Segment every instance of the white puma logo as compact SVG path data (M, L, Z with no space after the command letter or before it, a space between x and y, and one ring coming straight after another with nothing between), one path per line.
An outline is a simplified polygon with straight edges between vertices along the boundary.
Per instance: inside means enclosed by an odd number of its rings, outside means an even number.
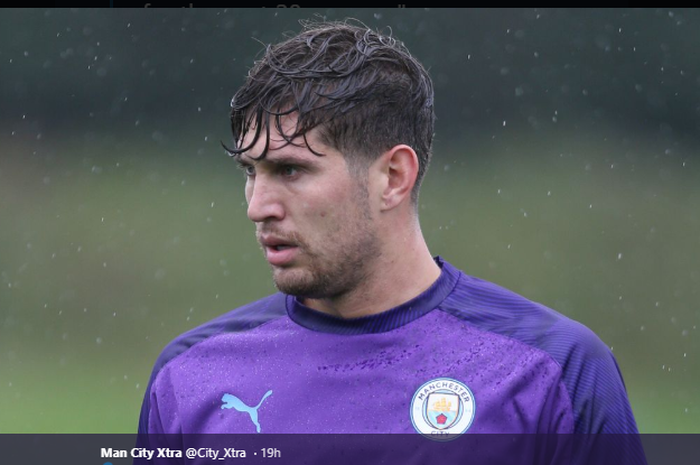
M251 420L254 424L258 433L261 433L261 427L258 421L258 410L265 399L272 394L272 390L268 390L264 395L256 407L251 407L248 406L235 396L227 393L223 395L222 400L223 404L220 409L229 409L233 408L240 412L245 412L249 414Z

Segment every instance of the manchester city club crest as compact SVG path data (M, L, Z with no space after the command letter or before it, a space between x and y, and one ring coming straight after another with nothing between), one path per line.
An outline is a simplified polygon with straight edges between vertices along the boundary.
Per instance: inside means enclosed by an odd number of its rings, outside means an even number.
M468 430L474 419L476 407L472 391L463 383L450 378L437 378L427 382L417 389L413 397L410 408L410 414L413 426L418 432L431 439L442 441L446 441L454 439Z

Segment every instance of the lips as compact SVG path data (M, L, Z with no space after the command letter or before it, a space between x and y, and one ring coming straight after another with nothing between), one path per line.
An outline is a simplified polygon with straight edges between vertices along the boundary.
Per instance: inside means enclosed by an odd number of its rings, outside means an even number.
M270 235L266 235L259 238L260 243L263 245L266 257L269 263L274 266L281 266L289 264L294 259L298 252L298 246L292 242L280 237Z
M262 235L258 237L259 242L265 247L274 248L280 248L293 247L297 245L293 241L282 238L282 237L270 235Z

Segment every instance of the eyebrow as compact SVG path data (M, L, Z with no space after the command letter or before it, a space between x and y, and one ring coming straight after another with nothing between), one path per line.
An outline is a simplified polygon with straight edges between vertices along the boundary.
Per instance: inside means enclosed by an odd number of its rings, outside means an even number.
M243 153L233 158L239 166L247 166L262 163L266 163L278 166L283 165L315 166L315 161L290 155L282 155L271 158L268 156L260 160L256 161L254 157L243 156Z

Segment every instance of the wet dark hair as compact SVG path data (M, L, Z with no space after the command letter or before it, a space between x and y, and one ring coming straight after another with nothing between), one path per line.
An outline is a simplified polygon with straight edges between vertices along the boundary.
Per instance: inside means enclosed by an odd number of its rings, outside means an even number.
M429 164L434 126L433 84L427 72L401 42L391 36L377 33L355 19L341 22L301 21L303 31L278 44L267 46L264 56L253 65L244 84L236 93L231 102L231 124L235 146L226 149L231 156L236 157L250 149L264 132L267 139L264 150L258 159L264 158L269 149L270 120L289 145L298 137L302 137L307 146L306 133L318 127L321 141L344 154L347 164L356 175L366 168L383 152L398 144L410 145L418 155L419 169L411 200L417 205L419 187ZM297 112L297 126L292 133L282 134L282 117ZM244 137L251 130L256 131L250 145L243 146ZM310 150L317 155L322 155L309 146Z

